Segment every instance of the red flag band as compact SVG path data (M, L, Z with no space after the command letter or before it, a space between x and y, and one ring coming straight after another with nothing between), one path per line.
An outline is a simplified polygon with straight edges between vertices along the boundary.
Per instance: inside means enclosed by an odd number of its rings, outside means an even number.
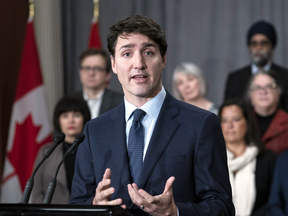
M102 45L101 47L101 42L98 26L98 22L97 18L94 17L92 20L90 32L90 34L88 48L97 48L101 49Z
M43 82L36 44L34 33L33 20L29 18L27 26L23 51L15 99L11 116L6 154L1 190L1 203L14 203L20 201L25 185L32 173L35 159L39 149L41 147L45 144L52 142L52 139L47 110L45 99L45 95Z

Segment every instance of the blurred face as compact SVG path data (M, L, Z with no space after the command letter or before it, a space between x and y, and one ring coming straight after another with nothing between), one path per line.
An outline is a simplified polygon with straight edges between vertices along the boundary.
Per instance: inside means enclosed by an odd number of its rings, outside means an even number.
M105 59L100 55L92 55L83 59L82 63L81 64L79 72L80 80L84 89L88 89L101 90L105 88L106 87L106 83L109 81L111 74L106 72L106 66Z
M193 75L189 74L185 74L180 72L178 72L176 76L176 85L181 97L183 100L188 102L189 101L194 100L201 96L201 92L199 80Z
M224 137L226 143L234 143L241 142L245 141L245 137L247 130L247 122L241 110L238 106L234 105L229 105L231 106L227 106L222 109L221 124L222 130Z
M140 34L130 34L125 37L118 37L117 42L115 48L115 57L111 57L112 68L115 74L117 74L119 80L122 86L125 97L128 101L135 105L136 101L139 101L138 105L143 104L155 96L160 92L162 87L162 83L161 79L162 71L165 67L166 63L166 54L162 59L158 45L152 40L148 37L144 35Z
M269 38L262 34L255 34L251 39L250 41L249 48L251 59L251 61L259 67L264 67L271 59L273 50L273 46L269 39Z
M276 85L274 79L268 75L259 73L261 74L256 75L250 87L250 99L256 112L259 110L264 110L262 109L271 110L276 109L278 105L281 91L280 90Z
M65 140L69 142L73 141L76 136L77 135L82 132L84 124L84 120L83 116L80 112L68 111L70 112L65 112L60 115L59 120L61 132L63 132L66 136Z

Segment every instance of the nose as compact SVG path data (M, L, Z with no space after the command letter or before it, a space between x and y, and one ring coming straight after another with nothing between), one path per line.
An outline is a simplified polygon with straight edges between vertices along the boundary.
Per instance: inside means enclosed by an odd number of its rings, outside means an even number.
M227 121L227 124L228 128L233 128L233 122L231 121Z
M74 121L75 120L73 115L69 115L68 119L69 123L73 123Z
M134 62L133 61L134 67L134 69L142 70L146 68L145 57L140 53L135 53L133 60Z

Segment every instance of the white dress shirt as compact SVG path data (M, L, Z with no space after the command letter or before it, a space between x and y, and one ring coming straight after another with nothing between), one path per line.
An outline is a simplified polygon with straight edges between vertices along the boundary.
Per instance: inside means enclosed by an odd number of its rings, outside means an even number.
M255 64L252 64L251 67L252 74L256 74L257 73L259 69L258 68ZM270 62L268 62L263 68L264 71L266 71L270 70L272 63Z
M99 116L100 108L100 107L102 103L103 98L104 90L103 90L99 92L95 99L89 99L88 95L85 94L83 90L83 97L85 101L86 101L90 111L91 115L91 119L95 118Z
M159 115L160 110L163 104L164 100L166 96L166 92L163 86L162 85L162 90L153 98L146 103L141 107L138 108L143 110L147 113L146 114L143 119L142 122L144 129L144 141L143 158L143 162L147 151L152 134L154 130L155 125ZM132 114L137 107L129 102L124 98L125 109L126 129L126 143L128 146L128 141L129 133L132 123L134 117Z

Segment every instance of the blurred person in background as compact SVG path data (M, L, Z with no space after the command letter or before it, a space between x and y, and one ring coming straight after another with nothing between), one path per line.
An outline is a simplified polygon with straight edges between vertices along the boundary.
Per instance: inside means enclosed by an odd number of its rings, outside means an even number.
M79 73L80 81L82 85L82 90L71 95L83 99L87 102L87 103L91 113L91 119L95 118L104 113L117 106L123 102L124 94L108 89L109 82L111 77L111 68L110 57L105 51L100 49L90 48L82 53L79 58Z
M46 161L41 166L35 176L34 183L34 187L32 191L31 199L32 203L43 203L49 183L54 177L58 165L66 152L74 141L77 135L81 133L84 127L85 123L91 119L89 108L84 100L70 96L66 96L59 100L54 110L53 119L54 128L56 133L63 132L66 136L64 142L58 146ZM51 203L54 204L67 204L70 197L72 180L73 178L76 154L77 150L75 150L65 161L61 166L57 178L57 183ZM44 146L40 149L35 162L35 166L37 166L51 146L50 144Z
M173 76L173 91L174 97L185 102L196 106L214 113L217 115L218 109L216 105L212 102L206 99L205 96L207 92L207 85L202 72L199 67L194 64L190 63L183 63L175 68Z
M257 74L253 75L249 83L248 90L248 95L255 115L256 121L259 127L262 141L265 147L272 150L278 154L284 150L288 149L288 115L280 106L280 99L282 91L281 84L279 78L275 72L271 70L267 72L263 71L259 71Z
M277 44L277 36L276 31L273 25L263 20L256 22L252 25L247 33L246 43L249 51L250 59L251 63L248 65L238 70L229 73L226 83L225 95L224 98L225 100L233 98L244 98L246 91L246 87L248 83L251 76L256 73L260 70L265 71L273 70L280 77L285 88L283 93L281 97L281 105L284 110L288 113L288 70L278 65L273 62L273 55L275 48Z
M219 116L227 150L229 176L232 189L233 202L235 207L237 216L245 216L249 215L258 216L266 214L268 199L273 176L274 168L276 159L276 155L273 151L265 150L261 143L250 110L244 101L239 99L232 99L224 102L219 109Z
M288 150L285 151L278 156L272 185L270 195L268 207L268 212L267 216L277 216L288 215L288 174L287 170L288 158Z

